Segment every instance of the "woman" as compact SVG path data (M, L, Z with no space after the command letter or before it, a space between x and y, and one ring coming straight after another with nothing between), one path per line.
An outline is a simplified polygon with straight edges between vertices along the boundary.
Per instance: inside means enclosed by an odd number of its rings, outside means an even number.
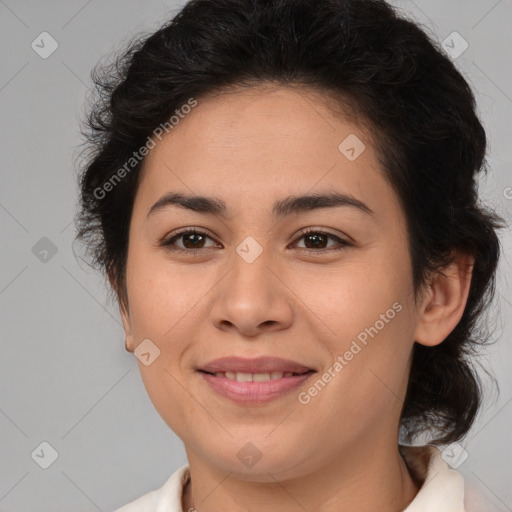
M485 339L476 322L491 299L500 246L496 233L503 221L477 202L476 181L485 161L486 135L476 114L473 92L452 63L413 22L403 19L383 0L193 0L149 38L133 42L114 64L93 75L100 94L88 117L88 143L94 151L82 171L78 238L86 241L98 267L104 271L119 303L128 349L137 357L144 384L157 411L185 445L188 461L161 487L120 508L118 512L253 510L263 511L456 512L469 509L462 478L449 458L465 456L461 442L473 423L482 399L471 356ZM428 444L410 446L421 434L429 436Z

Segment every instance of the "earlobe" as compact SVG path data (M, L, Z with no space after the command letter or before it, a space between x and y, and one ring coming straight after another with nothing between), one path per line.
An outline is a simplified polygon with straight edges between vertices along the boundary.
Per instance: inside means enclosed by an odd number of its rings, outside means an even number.
M123 305L119 305L119 309L122 322L125 333L125 347L126 351L133 353L134 349L133 344L133 338L131 328L131 324L129 314L126 310Z
M117 293L117 285L113 273L108 272L108 279L112 288L118 296L119 311L123 326L125 334L125 350L133 353L134 350L133 345L133 338L131 328L130 316L127 310L128 306L124 304L122 299L119 297L119 293Z
M442 343L458 324L463 314L469 294L474 262L474 257L466 253L455 252L453 263L443 270L436 273L433 277L418 309L419 316L414 340L422 345L433 346Z

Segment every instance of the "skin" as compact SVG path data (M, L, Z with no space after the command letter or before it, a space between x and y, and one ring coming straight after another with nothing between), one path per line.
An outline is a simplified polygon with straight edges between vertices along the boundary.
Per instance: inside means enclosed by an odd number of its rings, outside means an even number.
M129 352L149 337L161 353L149 366L138 364L148 395L162 418L184 443L190 467L191 481L184 493L182 506L204 512L227 510L295 512L299 510L359 512L399 512L413 500L421 483L414 481L398 451L399 419L407 384L414 341L431 346L442 342L461 319L469 290L472 258L461 253L443 275L436 275L416 303L414 299L405 215L394 191L384 177L369 135L363 126L332 114L327 96L288 86L260 86L252 89L232 91L203 100L150 151L145 161L131 219L126 279L129 305L120 308ZM240 406L213 391L195 369L216 358L229 355L248 357L273 355L291 359L324 373L364 329L374 325L397 301L403 308L306 406L297 400L298 393L308 389L316 379L311 379L299 389L259 406ZM274 201L293 195L334 191L349 194L368 205L374 216L349 206L313 210L276 220L270 215ZM171 191L221 198L228 206L227 218L171 206L147 217L149 209L163 195ZM197 254L177 253L158 244L181 228L196 227L208 232ZM365 143L367 149L354 161L349 161L337 147L351 133ZM256 239L264 252L250 264L235 249L248 235ZM338 251L326 249L339 247L338 239L322 238L320 249L299 231L312 227L352 243ZM236 454L249 442L256 446L262 458L250 468L242 464ZM174 244L180 248L193 247L189 237L179 237Z

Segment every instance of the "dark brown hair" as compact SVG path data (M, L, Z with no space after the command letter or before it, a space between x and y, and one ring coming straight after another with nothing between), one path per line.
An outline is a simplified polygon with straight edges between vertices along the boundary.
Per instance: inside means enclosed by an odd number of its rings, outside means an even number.
M417 296L433 274L449 265L457 248L475 256L471 289L461 321L440 345L428 348L415 342L408 389L401 416L402 431L408 440L425 431L437 435L432 442L447 443L462 439L469 430L478 412L483 391L474 367L476 349L490 340L480 321L493 296L500 245L495 231L502 226L502 219L477 201L477 175L485 170L486 134L476 114L474 95L465 79L439 46L416 23L400 16L388 3L378 0L191 0L156 32L133 40L114 61L94 69L92 76L97 94L82 131L89 153L80 175L80 210L76 216L79 240L86 241L93 263L109 278L120 304L128 304L125 277L130 219L142 160L106 193L98 193L162 123L191 98L201 99L216 91L268 82L309 88L339 101L340 111L353 112L370 128L384 172L400 199L407 219L414 285Z

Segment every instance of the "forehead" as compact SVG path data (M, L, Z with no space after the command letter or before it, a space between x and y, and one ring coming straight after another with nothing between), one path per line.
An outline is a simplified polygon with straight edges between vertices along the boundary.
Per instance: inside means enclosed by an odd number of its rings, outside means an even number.
M383 175L369 131L363 125L334 113L332 97L296 88L283 87L260 87L220 93L202 100L167 134L159 141L146 157L141 176L140 195L145 202L155 201L164 193L171 190L226 198L230 208L258 208L258 203L267 211L266 197L270 203L284 196L330 189L371 201L372 195L394 194ZM390 197L390 201L396 203L396 198Z

